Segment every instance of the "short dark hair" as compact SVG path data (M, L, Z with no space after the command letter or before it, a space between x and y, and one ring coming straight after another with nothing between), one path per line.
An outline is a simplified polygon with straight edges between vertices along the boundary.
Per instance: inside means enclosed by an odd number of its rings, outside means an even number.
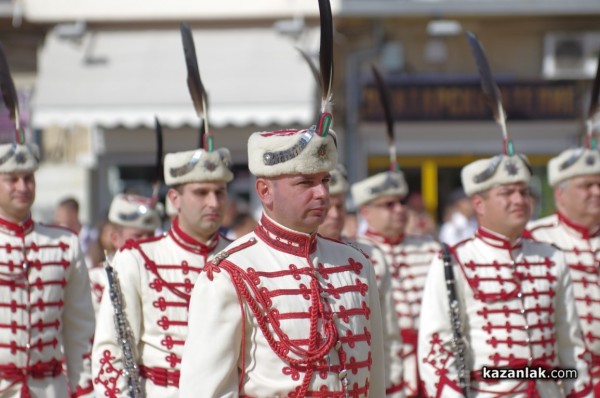
M58 206L60 207L64 207L74 211L78 213L79 211L79 203L76 199L72 197L68 197L60 201Z

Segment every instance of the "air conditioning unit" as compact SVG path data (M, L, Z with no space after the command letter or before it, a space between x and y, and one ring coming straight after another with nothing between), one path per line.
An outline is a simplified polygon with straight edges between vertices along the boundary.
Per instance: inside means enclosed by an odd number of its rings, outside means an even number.
M600 51L600 32L550 32L545 35L544 42L543 77L550 79L593 79L596 73L598 59L598 55Z

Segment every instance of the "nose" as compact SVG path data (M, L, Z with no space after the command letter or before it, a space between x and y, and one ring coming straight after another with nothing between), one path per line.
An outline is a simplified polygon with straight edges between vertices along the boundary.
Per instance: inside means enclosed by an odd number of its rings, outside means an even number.
M592 184L591 186L591 190L592 194L597 196L600 195L600 184Z
M15 185L17 190L22 191L28 190L27 189L27 184L24 178L18 178Z
M217 194L214 192L210 192L207 196L207 205L213 207L217 207L219 204L219 200Z
M323 183L316 185L314 190L314 194L316 198L324 199L328 199L329 197L329 188L328 183Z
M524 203L529 204L530 202L530 194L526 192L516 191L515 192L512 196L513 201L519 204L523 204Z

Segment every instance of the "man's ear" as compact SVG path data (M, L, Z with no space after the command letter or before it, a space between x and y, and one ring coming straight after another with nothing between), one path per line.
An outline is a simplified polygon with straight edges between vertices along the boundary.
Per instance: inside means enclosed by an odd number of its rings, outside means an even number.
M564 201L567 196L564 193L564 189L560 184L553 189L553 194L555 203L557 208L560 212L562 208L563 210L563 205Z
M477 216L481 216L483 214L484 210L484 199L481 195L477 194L475 194L471 196L470 200L475 213Z
M258 196L261 202L265 208L271 209L273 204L273 181L260 177L256 179L256 183L255 188Z
M167 193L168 199L170 200L174 207L179 212L181 204L180 201L180 194L176 189L172 188L170 188Z
M120 241L120 232L118 227L111 228L109 236L110 241L114 248L118 250L119 247L121 242Z

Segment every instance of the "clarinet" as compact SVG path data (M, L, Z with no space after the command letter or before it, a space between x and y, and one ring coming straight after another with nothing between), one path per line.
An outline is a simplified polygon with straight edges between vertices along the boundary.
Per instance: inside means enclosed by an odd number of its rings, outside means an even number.
M458 373L458 378L459 386L462 390L465 397L468 397L469 388L467 367L466 362L466 348L462 336L462 328L459 310L459 304L456 291L454 274L453 269L451 255L448 245L442 243L442 249L445 277L449 302L449 312L453 336L452 343L456 358L456 362Z
M119 341L123 352L124 372L126 379L130 398L143 398L139 373L139 368L133 352L134 348L133 337L129 324L123 309L122 295L117 274L111 266L107 256L105 269L107 274L110 297L114 310L114 318L118 341Z

